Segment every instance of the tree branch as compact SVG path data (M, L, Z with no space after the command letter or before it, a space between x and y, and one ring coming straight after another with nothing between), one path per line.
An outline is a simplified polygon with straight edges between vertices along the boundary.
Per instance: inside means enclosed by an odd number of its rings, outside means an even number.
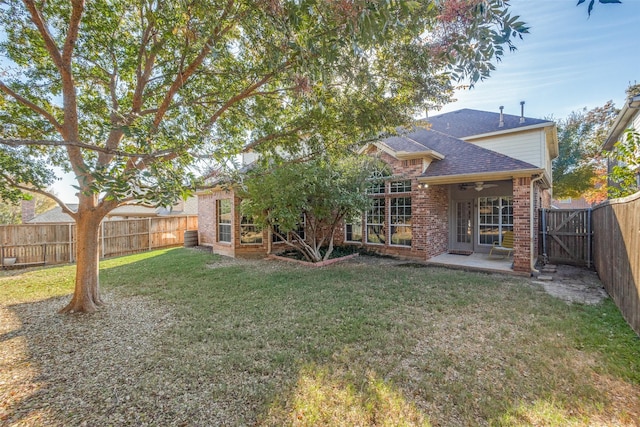
M0 90L13 98L18 102L33 111L39 114L55 127L59 133L62 129L61 124L57 121L55 117L43 108L39 106L18 94L10 88L0 81Z
M173 154L175 150L162 150L149 153L132 153L119 150L102 147L91 144L75 141L49 140L10 139L0 138L0 144L7 145L12 147L29 146L43 146L66 147L75 147L81 149L85 149L101 153L136 159L154 159Z
M67 34L62 53L62 63L66 65L70 66L73 53L78 36L79 27L84 10L84 0L71 0L72 8L69 24L67 30Z
M211 51L211 46L213 46L217 40L233 28L233 24L222 28L219 24L213 31L211 35L205 42L201 50L194 60L188 65L184 71L179 72L175 79L168 90L154 117L154 126L158 127L177 92L181 89L201 65L206 57ZM234 4L234 0L228 0L224 10L219 20L221 24L226 18Z
M209 119L207 122L205 129L211 127L223 113L236 103L241 101L252 96L256 96L255 90L259 88L265 84L275 75L275 71L268 74L258 81L244 89L243 91L227 100ZM283 66L283 69L286 65L286 62Z
M302 126L298 126L288 131L280 133L273 133L269 135L259 138L251 142L244 147L244 150L252 149L263 143L282 137L288 136L294 134L304 128Z
M48 27L35 4L34 0L24 0L25 5L29 11L32 21L36 26L43 39L45 46L58 70L62 72L64 68L62 56L51 34L48 29Z

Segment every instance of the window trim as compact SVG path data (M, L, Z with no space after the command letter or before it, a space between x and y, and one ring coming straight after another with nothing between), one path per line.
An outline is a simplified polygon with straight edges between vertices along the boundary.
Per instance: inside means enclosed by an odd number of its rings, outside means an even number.
M239 228L240 240L240 244L246 246L250 246L263 245L264 239L263 235L262 230L258 230L258 227L251 217L252 222L249 222L249 217L242 215L240 222ZM242 242L243 234L243 227L253 227L256 233L260 231L260 242Z
M392 195L401 194L410 194L412 190L412 180L410 179L405 180L390 181L389 184L389 190L388 194ZM399 191L394 191L394 183L395 185L402 184L401 190Z
M364 222L361 214L353 218L351 218L349 222L345 222L344 227L344 231L345 235L344 242L347 243L358 244L362 244L365 236L364 229ZM360 240L349 240L348 238L349 234L347 230L347 227L354 224L353 221L358 219L360 227ZM353 231L351 231L351 235L353 235Z
M515 231L514 216L513 210L514 206L514 197L505 195L506 196L494 196L478 197L477 222L478 223L477 230L477 241L479 246L490 247L495 243L481 243L481 230L482 226L498 226L498 238L501 245L502 236L505 231ZM480 219L481 211L481 199L488 199L490 198L495 198L499 199L499 203L498 224L483 223ZM511 215L512 220L512 224L503 224L503 216L502 209L511 205L512 211ZM510 204L503 205L503 200L510 199L511 203Z
M226 198L228 199L216 199L216 242L221 243L227 245L231 245L233 238L233 206L232 199ZM225 203L229 203L229 212L230 217L229 222L221 222L222 212L221 214L223 201ZM229 228L228 236L229 234L229 240L221 240L221 227Z
M407 196L406 193L394 193L394 195L399 194L404 194L406 195L399 197L389 197L389 212L388 216L389 232L389 246L399 247L406 248L411 248L413 243L412 211L409 217L411 222L407 223L406 222L402 223L394 224L392 221L392 214L391 214L393 207L392 200L403 199L409 199L409 205L402 205L402 207L412 209L412 199L411 195ZM408 227L411 232L411 239L409 244L402 244L394 243L392 238L393 234L393 227ZM404 216L406 221L406 215L402 215ZM397 208L400 206L396 206L396 210Z
M373 200L382 201L382 206L383 210L382 215L375 215L382 218L382 223L372 223L369 221L370 213L374 207L379 210L380 206L372 206L367 212L365 216L365 232L366 234L365 239L365 243L370 245L374 245L383 246L387 244L388 240L388 229L384 229L387 224L387 208L386 197L374 197ZM371 242L369 239L369 226L378 226L382 228L384 241L382 242Z

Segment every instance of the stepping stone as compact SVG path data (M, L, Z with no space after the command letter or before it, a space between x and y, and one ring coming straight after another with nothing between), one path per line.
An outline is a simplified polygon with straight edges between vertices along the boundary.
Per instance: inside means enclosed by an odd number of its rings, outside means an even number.
M540 270L544 273L556 273L557 271L557 269L555 268L551 268L545 267Z
M553 279L553 277L551 276L544 275L540 275L536 278L539 280L544 281L552 281Z

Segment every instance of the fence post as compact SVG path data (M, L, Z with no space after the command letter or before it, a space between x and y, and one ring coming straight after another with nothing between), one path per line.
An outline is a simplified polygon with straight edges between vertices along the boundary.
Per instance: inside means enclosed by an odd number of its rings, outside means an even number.
M148 250L151 251L152 249L152 244L151 229L152 231L151 224L151 217L149 217L148 220Z

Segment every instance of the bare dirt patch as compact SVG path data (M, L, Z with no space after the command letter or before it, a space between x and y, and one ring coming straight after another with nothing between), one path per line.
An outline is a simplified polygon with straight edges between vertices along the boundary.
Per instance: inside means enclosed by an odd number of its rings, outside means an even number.
M598 304L608 297L608 296L596 272L583 268L566 265L558 265L556 273L549 274L554 278L550 281L544 281L533 279L532 283L542 286L547 293L569 303Z
M64 316L56 314L57 309L63 306L68 297L0 307L0 358L2 365L0 372L0 422L4 425L80 425L88 420L94 425L116 425L126 418L131 419L130 412L135 410L133 397L138 376L151 368L147 363L154 351L154 342L173 322L171 311L140 297L125 298L106 292L103 296L110 308L91 315Z

